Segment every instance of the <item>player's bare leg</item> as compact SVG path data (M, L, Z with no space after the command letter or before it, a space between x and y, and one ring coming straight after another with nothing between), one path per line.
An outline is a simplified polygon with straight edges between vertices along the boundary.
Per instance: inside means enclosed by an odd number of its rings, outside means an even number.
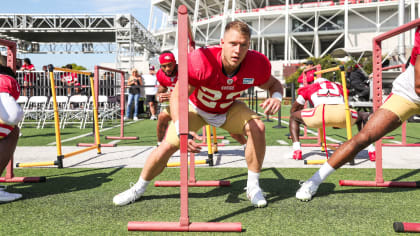
M161 112L158 116L158 120L156 129L157 134L158 144L160 144L164 138L170 121L171 121L171 119L170 115L164 112Z
M12 157L13 157L17 144L19 136L19 129L16 125L15 127L5 138L0 140L0 176L3 171Z
M114 204L120 206L126 205L135 201L141 197L145 191L150 181L158 175L164 170L169 159L179 148L165 141L163 141L160 146L159 146L151 152L147 159L138 181L129 189L115 196L113 199Z
M339 168L346 163L354 159L358 152L359 152L365 148L370 144L375 142L384 136L388 133L394 130L399 127L402 123L397 115L390 111L385 109L378 109L371 117L362 130L358 133L350 140L346 142L337 149L328 161L331 167L335 169Z
M388 133L399 127L402 123L397 115L390 111L385 109L378 109L372 116L362 130L351 139L347 141L337 149L331 157L310 179L303 183L301 187L296 194L296 198L303 201L309 201L316 193L319 185L332 173L346 163L354 159L358 152L365 148L370 144L375 142Z
M266 148L265 133L265 125L261 120L257 119L251 119L245 126L245 132L248 137L247 142L245 153L245 157L247 162L248 168L247 193L247 197L255 207L264 207L268 204L264 197L261 189L259 186L259 176L262 166L265 155Z
M305 124L301 116L301 110L293 112L290 116L289 125L289 130L291 137L293 145L293 154L291 154L293 159L297 160L301 160L302 158L302 153L299 136L300 132L300 124L306 125Z

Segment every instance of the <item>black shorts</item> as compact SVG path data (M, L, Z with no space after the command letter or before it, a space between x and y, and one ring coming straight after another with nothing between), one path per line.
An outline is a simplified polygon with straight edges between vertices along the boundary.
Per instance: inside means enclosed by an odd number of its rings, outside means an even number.
M156 95L146 95L146 102L148 103L152 102L155 103L156 101Z

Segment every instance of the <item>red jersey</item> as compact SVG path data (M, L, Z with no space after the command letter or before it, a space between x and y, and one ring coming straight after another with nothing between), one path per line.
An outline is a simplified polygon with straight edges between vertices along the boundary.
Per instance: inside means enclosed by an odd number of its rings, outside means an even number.
M35 75L34 73L26 72L24 75L24 81L29 81L29 80L33 81L35 79ZM30 65L25 64L21 66L22 67L20 68L28 71L35 70L35 68L33 64L28 64Z
M413 46L410 62L414 67L416 60L417 56L420 54L420 26L416 28L415 37L414 48Z
M218 114L226 113L236 98L240 96L241 92L251 87L261 85L265 83L269 80L271 73L271 64L266 56L254 50L249 50L241 64L238 72L230 78L223 73L222 68L221 47L210 47L208 48L202 48L195 50L188 55L188 70L189 84L196 88L190 97L190 101L198 108L209 113Z
M0 74L0 93L6 93L10 94L16 101L19 98L20 90L19 84L17 82L14 78L8 75ZM0 139L2 139L11 133L14 128L14 126L9 125L1 123L0 124Z
M308 84L313 82L314 80L314 74L316 71L316 69L312 69L314 70L307 71L306 74L306 80L308 81L306 81ZM304 84L302 83L304 83L303 80L303 72L298 78L298 83Z
M344 104L343 91L342 87L340 84L323 79L318 79L320 80L312 84L302 87L298 89L298 97L297 102L302 105L304 105L305 101L309 101L315 107L321 104Z
M157 79L160 85L167 87L171 92L175 86L176 83L178 79L178 73L176 72L177 73L173 76L172 77L168 76L160 69L156 74Z
M16 101L19 97L20 93L20 88L18 82L12 77L8 75L0 74L0 93L6 93L10 94Z
M72 72L66 72L60 77L63 79L67 82L67 84L75 83L78 82L77 75L76 73Z

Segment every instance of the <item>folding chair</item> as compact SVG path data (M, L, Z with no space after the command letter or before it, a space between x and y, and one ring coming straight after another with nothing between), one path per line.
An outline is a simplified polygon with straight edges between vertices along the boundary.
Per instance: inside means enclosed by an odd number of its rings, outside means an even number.
M101 119L100 124L101 122L100 128L102 128L105 119L112 116L111 115L107 113L109 112L108 105L108 97L103 95L99 95L98 98L98 119ZM85 119L83 127L84 128L86 127L86 123L90 122L88 121L93 121L93 99L91 95L87 104Z
M67 107L64 112L62 124L62 128L64 129L66 124L79 124L80 130L83 126L85 118L85 114L88 101L88 97L85 95L75 95L70 97L68 103L67 102Z
M27 110L26 109L27 104L29 99L27 96L20 96L16 102L20 105L23 111ZM21 120L18 124L18 126L20 129L22 125L22 121Z
M40 128L41 121L43 116L48 99L48 97L46 96L34 96L30 97L25 110L24 111L24 116L21 122L21 127L25 124L37 124L37 129ZM26 121L30 119L34 121Z
M41 128L44 128L45 124L54 124L54 112L53 99L50 99L47 105L43 115L42 124ZM69 100L67 96L56 96L57 105L59 117L61 117L60 122L61 122L60 126L62 124L63 120L63 114L64 114L67 107L68 100Z

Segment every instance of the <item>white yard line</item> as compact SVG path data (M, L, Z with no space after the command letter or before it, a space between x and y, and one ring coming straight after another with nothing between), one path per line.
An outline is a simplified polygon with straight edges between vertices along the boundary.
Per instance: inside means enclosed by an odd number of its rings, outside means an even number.
M78 136L63 140L61 140L61 144L62 143L78 139L84 137L88 136L92 134L92 132L88 132L90 133L83 134ZM100 132L106 131L114 128L120 127L120 125L117 125L115 126L103 129L100 130ZM56 142L51 142L53 143L46 144L49 145L56 145ZM130 124L135 122L136 121L133 121L125 123L126 124Z

